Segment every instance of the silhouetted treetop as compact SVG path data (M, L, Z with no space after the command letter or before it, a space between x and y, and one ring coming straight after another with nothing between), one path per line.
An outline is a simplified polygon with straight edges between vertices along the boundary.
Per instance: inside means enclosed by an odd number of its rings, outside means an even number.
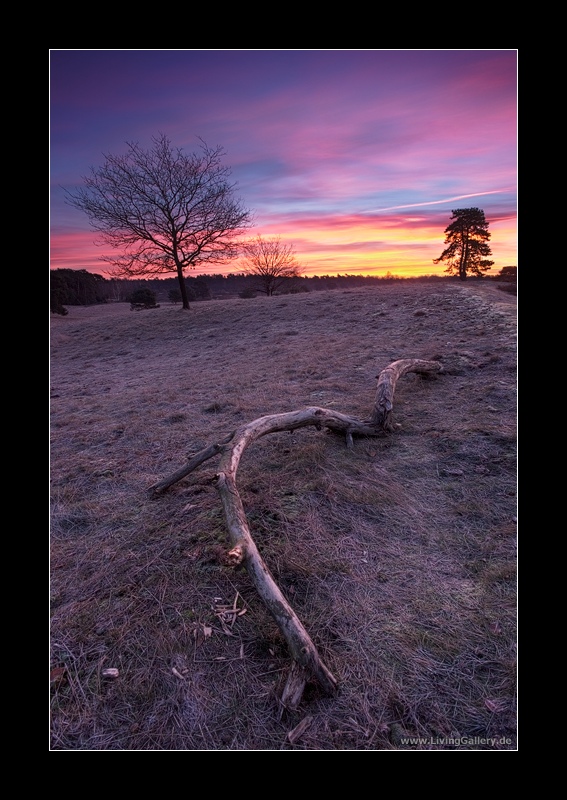
M457 274L461 280L465 280L469 273L480 277L492 266L494 262L485 258L492 254L488 242L492 236L488 231L489 224L486 220L484 210L474 207L453 210L451 218L453 222L445 229L445 242L448 246L438 259L434 259L433 263L446 262L448 266L445 271L450 274Z

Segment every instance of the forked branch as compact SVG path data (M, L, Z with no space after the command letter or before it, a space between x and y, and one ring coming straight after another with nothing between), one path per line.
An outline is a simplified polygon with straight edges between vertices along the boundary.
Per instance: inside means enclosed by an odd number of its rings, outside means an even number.
M393 399L397 380L407 372L436 373L442 371L439 362L412 359L404 359L392 363L380 373L372 416L368 422L329 409L314 407L261 417L240 427L221 441L199 452L182 468L169 477L149 488L153 496L161 494L213 456L221 456L215 483L220 495L232 547L228 554L228 562L234 565L244 564L261 598L272 615L287 643L295 663L282 697L282 703L289 708L294 707L300 702L305 682L314 680L326 694L333 694L338 686L337 680L322 661L306 630L280 590L259 553L251 534L236 482L238 466L245 450L256 440L268 434L283 431L292 431L302 427L313 426L320 430L324 428L345 434L347 446L353 446L353 436L378 436L394 429L393 416Z

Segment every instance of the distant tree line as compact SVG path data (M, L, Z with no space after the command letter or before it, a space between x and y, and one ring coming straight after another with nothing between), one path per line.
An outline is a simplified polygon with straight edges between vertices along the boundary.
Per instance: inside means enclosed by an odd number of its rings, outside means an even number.
M108 281L101 275L90 273L85 270L60 269L50 271L50 308L53 313L66 314L65 305L90 305L107 302L108 296Z
M181 295L177 278L133 279L108 279L85 270L58 269L50 271L50 306L52 313L67 314L66 306L91 305L112 302L130 302L133 293L143 288L153 292L157 301L161 303L181 303ZM327 275L297 278L293 277L283 281L276 291L278 295L291 294L325 290L343 290L390 283L397 281L424 282L454 281L454 278L434 275L411 278L401 278L388 272L383 276L376 276L352 274ZM188 299L193 302L222 299L255 297L258 290L256 277L240 273L233 273L226 275L216 274L185 278ZM516 267L505 267L493 279L508 281L515 279Z

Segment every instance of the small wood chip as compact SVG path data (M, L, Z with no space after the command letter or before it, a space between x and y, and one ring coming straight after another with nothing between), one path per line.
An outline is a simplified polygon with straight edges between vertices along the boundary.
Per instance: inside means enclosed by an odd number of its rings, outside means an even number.
M295 744L311 724L313 720L313 716L306 716L295 728L288 732L287 737L288 742L291 744Z
M102 675L103 677L115 679L119 676L119 670L116 668L106 668L102 670Z
M172 669L172 674L178 678L182 680L186 679L185 678L185 676L178 671L174 666Z

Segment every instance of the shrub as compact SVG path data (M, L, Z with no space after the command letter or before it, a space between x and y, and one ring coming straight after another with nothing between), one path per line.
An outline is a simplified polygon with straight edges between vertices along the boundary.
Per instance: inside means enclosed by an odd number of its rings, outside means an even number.
M248 287L240 291L238 296L243 299L247 299L254 298L256 297L257 293L253 288L249 287Z
M129 298L131 310L140 310L160 307L156 303L156 294L152 290L145 288L133 291Z
M69 313L67 308L57 301L52 301L50 307L51 313L58 314L64 316Z
M512 283L517 283L517 266L508 266L502 268L499 273L494 278L499 281L504 281Z

